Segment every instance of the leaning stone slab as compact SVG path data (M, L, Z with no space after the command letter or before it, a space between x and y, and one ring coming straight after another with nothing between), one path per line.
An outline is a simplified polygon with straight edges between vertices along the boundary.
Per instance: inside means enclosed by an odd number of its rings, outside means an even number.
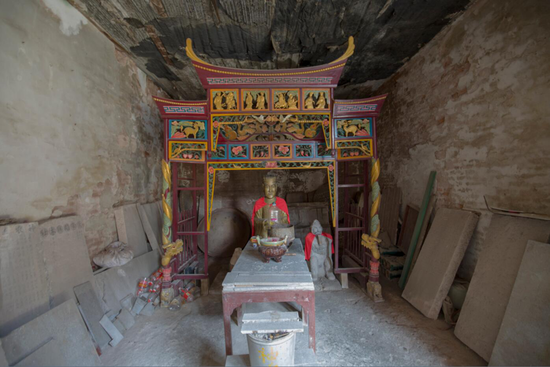
M493 215L491 222L486 234L484 243L455 329L455 335L465 344L487 361L489 361L504 315L528 240L547 242L550 235L550 222L546 221L497 215Z
M49 310L49 289L42 245L39 239L38 223L25 223L8 225L0 227L0 338Z
M475 228L479 217L476 213L460 210L442 208L437 213L414 268L402 294L404 298L428 318L437 319L444 300L449 291Z
M102 365L96 352L91 338L81 317L74 300L71 299L56 307L15 330L6 337L1 340L9 365L42 365L73 366L89 366Z
M527 245L511 295L504 316L491 357L489 365L496 366L506 365L511 366L527 366L550 365L550 284L550 244L533 241L528 241Z

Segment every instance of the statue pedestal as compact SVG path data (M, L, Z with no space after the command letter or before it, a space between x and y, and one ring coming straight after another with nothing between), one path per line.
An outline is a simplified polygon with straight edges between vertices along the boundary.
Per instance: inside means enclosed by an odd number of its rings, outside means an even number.
M331 280L327 279L329 278L321 277L323 278L320 278L316 281L314 281L315 290L316 292L327 291L338 291L342 290L342 287L340 283L337 279Z

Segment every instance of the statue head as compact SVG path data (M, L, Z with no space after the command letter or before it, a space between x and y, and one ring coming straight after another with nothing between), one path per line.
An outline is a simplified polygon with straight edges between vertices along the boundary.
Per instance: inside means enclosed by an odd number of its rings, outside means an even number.
M277 186L276 177L273 173L268 173L264 178L264 193L266 198L268 199L272 199L276 196L277 190Z
M323 231L323 227L322 226L318 220L314 220L312 224L311 225L311 233L313 233L315 235L321 235Z

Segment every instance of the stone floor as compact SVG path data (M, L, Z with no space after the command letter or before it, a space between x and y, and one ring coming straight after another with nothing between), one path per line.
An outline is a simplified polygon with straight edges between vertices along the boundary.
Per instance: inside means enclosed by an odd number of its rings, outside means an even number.
M317 365L487 365L484 361L455 337L452 328L441 319L435 321L426 318L400 297L400 291L396 283L383 282L385 302L374 304L354 281L350 280L350 288L340 291L316 293ZM131 366L144 365L225 365L225 354L221 296L212 294L183 306L178 312L160 308L150 317L139 316L134 327L127 332L124 338L117 346L106 351L101 358L105 365ZM235 354L247 354L246 340L234 323L232 330ZM298 335L304 341L307 332Z

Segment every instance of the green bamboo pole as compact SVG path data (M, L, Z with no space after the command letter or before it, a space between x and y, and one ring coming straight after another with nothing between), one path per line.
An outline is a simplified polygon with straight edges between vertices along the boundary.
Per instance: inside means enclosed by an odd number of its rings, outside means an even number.
M431 171L428 182L423 199L422 205L416 222L415 227L405 262L405 263L399 282L399 286L402 290L405 286L408 278L409 273L412 263L415 251L419 238L423 223L425 219L426 214L435 181L436 175L436 171Z

